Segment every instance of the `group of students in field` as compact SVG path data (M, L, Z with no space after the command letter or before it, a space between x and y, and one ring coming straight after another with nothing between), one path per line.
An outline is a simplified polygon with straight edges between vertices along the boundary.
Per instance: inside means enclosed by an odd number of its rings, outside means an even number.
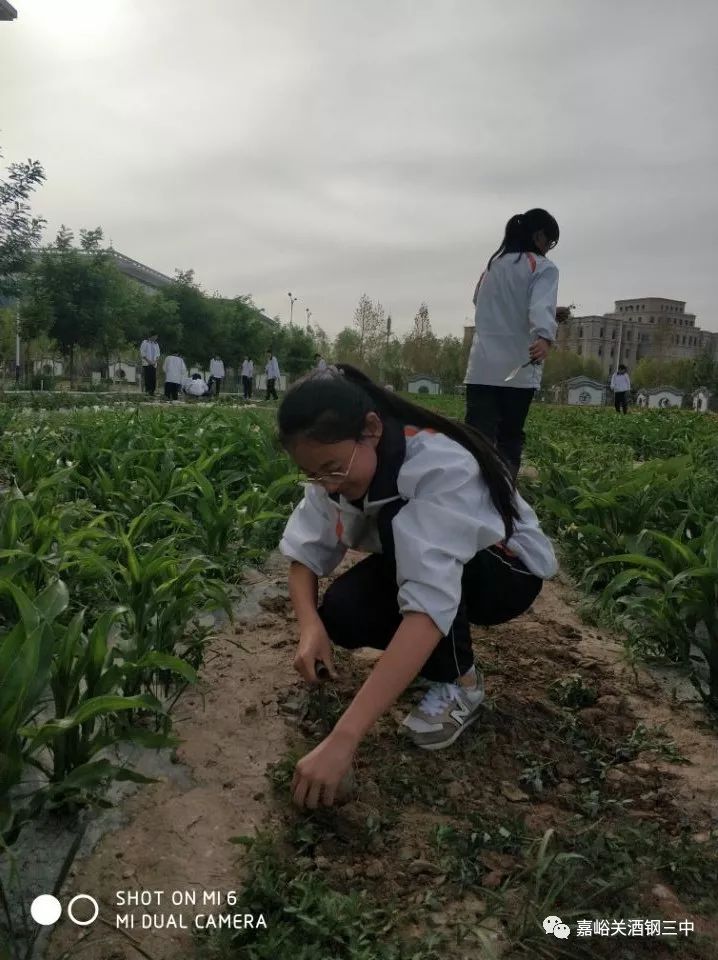
M177 400L180 395L197 398L219 396L224 383L226 374L224 362L220 356L214 354L209 363L209 377L206 381L201 374L195 373L190 376L185 362L179 353L171 352L164 359L162 368L165 376L164 391L165 399L170 401ZM140 344L140 357L142 366L144 391L151 396L155 396L157 385L157 372L161 355L157 334L150 334ZM266 383L266 400L278 400L276 385L280 378L279 362L271 349L267 351L265 367ZM244 400L252 399L254 378L254 361L246 354L241 369L241 376ZM317 359L324 363L320 355L315 356L315 365L320 368Z
M381 387L352 366L340 363L311 373L290 388L277 408L278 438L306 480L303 497L286 524L279 548L290 562L288 580L299 633L293 666L310 685L319 682L319 670L337 678L332 649L370 647L383 651L333 730L296 765L291 790L296 803L310 807L333 804L363 737L418 676L427 690L403 721L403 732L422 750L449 748L479 718L485 694L483 677L474 655L469 627L505 623L525 613L558 568L552 543L542 530L537 515L517 490L526 418L564 311L557 307L558 269L547 255L560 239L558 223L546 210L533 209L508 220L501 245L490 258L474 289L475 329L466 375L465 422L453 421ZM368 554L330 582L320 600L319 581L334 572L349 548Z
M319 682L319 670L336 679L333 648L373 647L383 652L332 731L296 765L291 790L296 803L310 807L333 804L363 737L418 676L427 690L403 721L403 731L420 750L448 748L478 720L485 695L483 677L473 651L470 627L506 623L526 612L558 568L554 549L536 514L517 489L528 411L541 381L542 365L569 310L557 307L559 270L547 256L560 240L558 223L546 210L535 208L508 220L500 246L489 259L474 289L475 330L466 373L466 406L464 422L449 419L394 394L348 364L328 365L318 356L313 371L289 388L277 410L278 439L305 478L304 495L288 519L279 548L289 561L289 591L300 631L293 666L310 685ZM330 583L320 598L319 581L334 573L349 548L367 554ZM165 358L165 373L171 384L180 385L187 370L179 356ZM618 368L612 385L623 413L630 384L625 368ZM270 350L266 369L268 398L280 373ZM146 351L148 365L160 358L154 337L156 354Z

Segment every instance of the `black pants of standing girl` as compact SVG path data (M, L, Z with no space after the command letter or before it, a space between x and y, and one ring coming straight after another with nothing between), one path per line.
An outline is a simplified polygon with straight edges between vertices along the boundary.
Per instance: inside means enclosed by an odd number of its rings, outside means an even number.
M543 581L528 571L519 558L511 558L492 547L478 553L464 568L461 603L449 634L442 638L419 673L429 681L452 682L469 670L474 662L470 633L470 623L481 626L507 622L525 612L539 594ZM406 501L398 501L385 506L378 516L378 527L383 553L370 555L335 580L326 591L318 612L332 642L348 649L367 647L386 649L401 623L402 615L399 610L392 519Z
M468 384L466 388L466 412L465 423L481 431L498 450L507 462L515 480L519 469L525 436L523 428L535 392L533 388L506 387L478 384Z
M614 394L614 403L616 412L627 414L628 402L628 393L625 391L619 391Z

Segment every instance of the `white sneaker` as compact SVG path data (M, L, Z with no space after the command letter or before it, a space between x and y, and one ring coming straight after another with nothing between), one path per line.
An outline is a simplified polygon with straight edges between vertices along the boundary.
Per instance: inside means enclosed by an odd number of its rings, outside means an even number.
M476 686L468 686L458 683L433 683L421 701L403 721L402 725L408 728L415 744L424 749L437 750L450 745L477 719L480 705L485 698L483 677L480 671L476 671Z

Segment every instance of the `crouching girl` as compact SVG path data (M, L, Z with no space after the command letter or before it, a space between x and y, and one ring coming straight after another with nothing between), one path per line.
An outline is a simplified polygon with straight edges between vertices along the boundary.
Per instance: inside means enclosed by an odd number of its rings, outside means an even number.
M300 633L294 666L308 683L317 683L316 666L320 661L335 678L332 643L347 648L374 647L385 651L331 733L297 764L292 788L295 802L309 806L331 805L362 737L420 673L430 684L425 696L403 721L417 747L434 750L450 746L477 718L484 695L483 679L474 662L469 626L508 622L527 610L557 566L552 544L540 529L535 513L516 491L506 463L479 431L415 405L383 389L352 367L344 365L312 374L289 390L278 411L279 440L310 482L286 526L279 549L291 559L289 585ZM332 573L350 547L370 554L331 583L318 607L318 578Z

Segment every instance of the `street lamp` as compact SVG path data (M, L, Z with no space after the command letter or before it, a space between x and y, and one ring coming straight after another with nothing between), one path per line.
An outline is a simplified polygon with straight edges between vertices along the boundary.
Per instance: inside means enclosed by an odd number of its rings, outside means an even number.
M288 292L288 296L290 300L290 327L293 322L293 309L294 303L300 298L293 297L291 292Z
M309 331L310 327L310 318L312 314L309 308L305 308L306 314L307 328Z

